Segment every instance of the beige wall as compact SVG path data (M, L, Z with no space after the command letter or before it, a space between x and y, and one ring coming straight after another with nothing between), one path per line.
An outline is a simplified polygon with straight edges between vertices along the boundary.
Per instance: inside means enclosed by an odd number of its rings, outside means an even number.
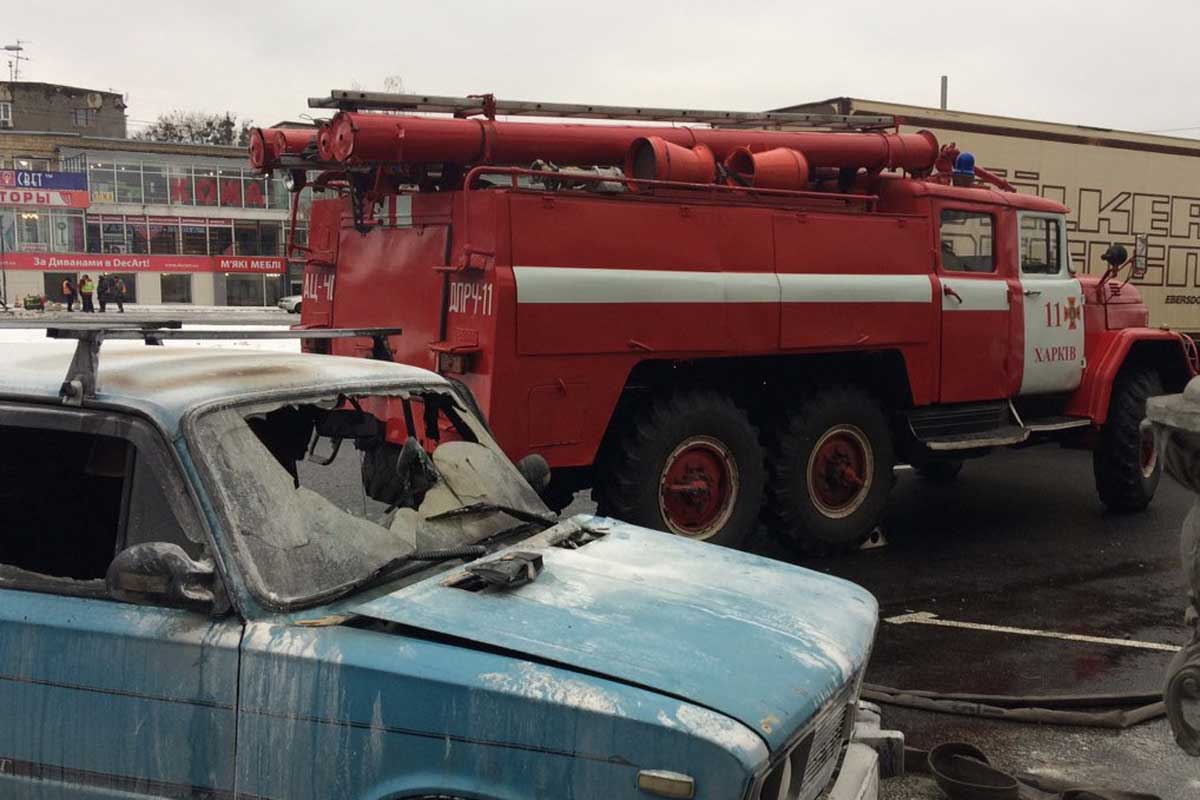
M208 274L192 274L192 303L198 305L216 305L214 286L215 284L215 276ZM223 298L221 304L225 304Z
M144 272L137 274L137 298L138 304L161 304L161 272Z
M39 271L17 270L8 270L6 274L7 297L10 305L20 305L26 295L33 294L42 295L44 291L44 273Z

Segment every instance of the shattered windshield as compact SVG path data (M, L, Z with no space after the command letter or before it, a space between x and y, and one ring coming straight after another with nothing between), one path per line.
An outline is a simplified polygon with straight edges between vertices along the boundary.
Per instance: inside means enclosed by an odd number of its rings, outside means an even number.
M217 505L226 520L237 556L254 589L275 605L288 606L330 598L348 590L391 560L413 553L452 548L520 533L524 524L513 513L549 514L543 504L479 423L446 390L420 389L401 392L354 395L334 394L273 403L220 408L201 415L194 425L195 447ZM449 513L476 504L487 504L481 513ZM397 575L423 570L428 564L415 563Z

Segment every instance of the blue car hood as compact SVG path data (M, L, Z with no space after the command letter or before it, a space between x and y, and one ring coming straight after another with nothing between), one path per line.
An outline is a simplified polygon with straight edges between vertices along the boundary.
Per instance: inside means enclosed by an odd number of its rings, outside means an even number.
M459 569L349 607L354 613L500 648L651 689L710 708L747 725L776 750L840 688L859 676L872 646L878 605L869 592L844 580L742 552L696 542L603 518L577 517L518 544L513 550L542 553L545 568L534 582L512 590L474 592L451 586L464 576ZM604 531L603 537L572 550L548 543L579 527Z

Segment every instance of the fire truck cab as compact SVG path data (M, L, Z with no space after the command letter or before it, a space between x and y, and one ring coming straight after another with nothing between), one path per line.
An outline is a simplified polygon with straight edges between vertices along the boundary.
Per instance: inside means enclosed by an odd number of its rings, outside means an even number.
M908 463L928 479L951 480L966 460L1000 447L1052 442L1092 450L1098 495L1106 507L1130 512L1150 503L1161 472L1152 438L1141 428L1147 396L1181 388L1196 371L1196 346L1176 332L1149 328L1147 308L1120 269L1133 266L1123 245L1111 247L1106 275L1075 275L1067 251L1065 206L1021 193L927 132L900 135L872 120L790 119L813 115L766 115L761 124L840 124L853 130L830 132L563 125L495 121L494 113L551 113L550 104L491 104L482 119L461 117L481 102L336 92L309 103L342 111L315 131L255 132L250 160L261 169L288 169L299 185L316 168L301 317L304 327L403 326L384 353L369 341L333 343L333 352L387 358L434 369L468 387L510 458L541 452L554 469L551 504L590 486L602 513L695 538L738 547L762 519L772 530L812 552L851 547L868 538L882 516L896 463ZM452 110L461 118L439 119L374 113L370 109Z

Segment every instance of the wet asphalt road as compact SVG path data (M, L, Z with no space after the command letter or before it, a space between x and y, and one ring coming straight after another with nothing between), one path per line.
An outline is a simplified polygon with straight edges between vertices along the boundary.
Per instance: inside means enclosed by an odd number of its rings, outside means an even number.
M806 564L865 585L879 598L882 619L914 611L931 612L943 619L1177 645L1187 638L1182 622L1185 595L1179 561L1179 527L1192 502L1191 495L1165 476L1150 510L1134 515L1106 514L1094 493L1090 454L1048 446L1024 451L1008 451L968 463L957 481L947 485L930 484L908 471L900 473L885 527L887 548ZM867 680L893 687L998 694L1039 694L1161 691L1170 653L1111 645L883 621L881 625ZM944 741L966 741L981 747L997 766L1160 795L1165 800L1200 798L1200 761L1186 756L1173 743L1165 719L1122 732L1006 723L885 707L886 726L904 730L910 745L926 748ZM884 787L884 798L940 797L940 792L925 780L906 779Z
M930 483L900 470L886 522L887 547L829 559L800 559L762 533L753 543L756 551L850 579L870 589L880 601L882 619L910 612L932 612L942 619L1178 645L1187 638L1182 623L1185 596L1179 564L1179 526L1191 504L1191 496L1165 476L1150 510L1130 516L1106 514L1094 493L1090 454L1049 447L1005 452L968 463L958 479L947 486ZM999 694L1033 694L1161 691L1170 653L1048 638L881 621L867 681L900 688ZM1176 749L1164 719L1121 732L1002 722L884 707L884 726L904 730L909 745L926 748L945 741L967 741L983 749L997 766L1092 784L1153 793L1166 800L1200 799L1200 762ZM933 783L920 777L885 781L880 796L886 800L943 797ZM573 510L591 510L581 497Z

